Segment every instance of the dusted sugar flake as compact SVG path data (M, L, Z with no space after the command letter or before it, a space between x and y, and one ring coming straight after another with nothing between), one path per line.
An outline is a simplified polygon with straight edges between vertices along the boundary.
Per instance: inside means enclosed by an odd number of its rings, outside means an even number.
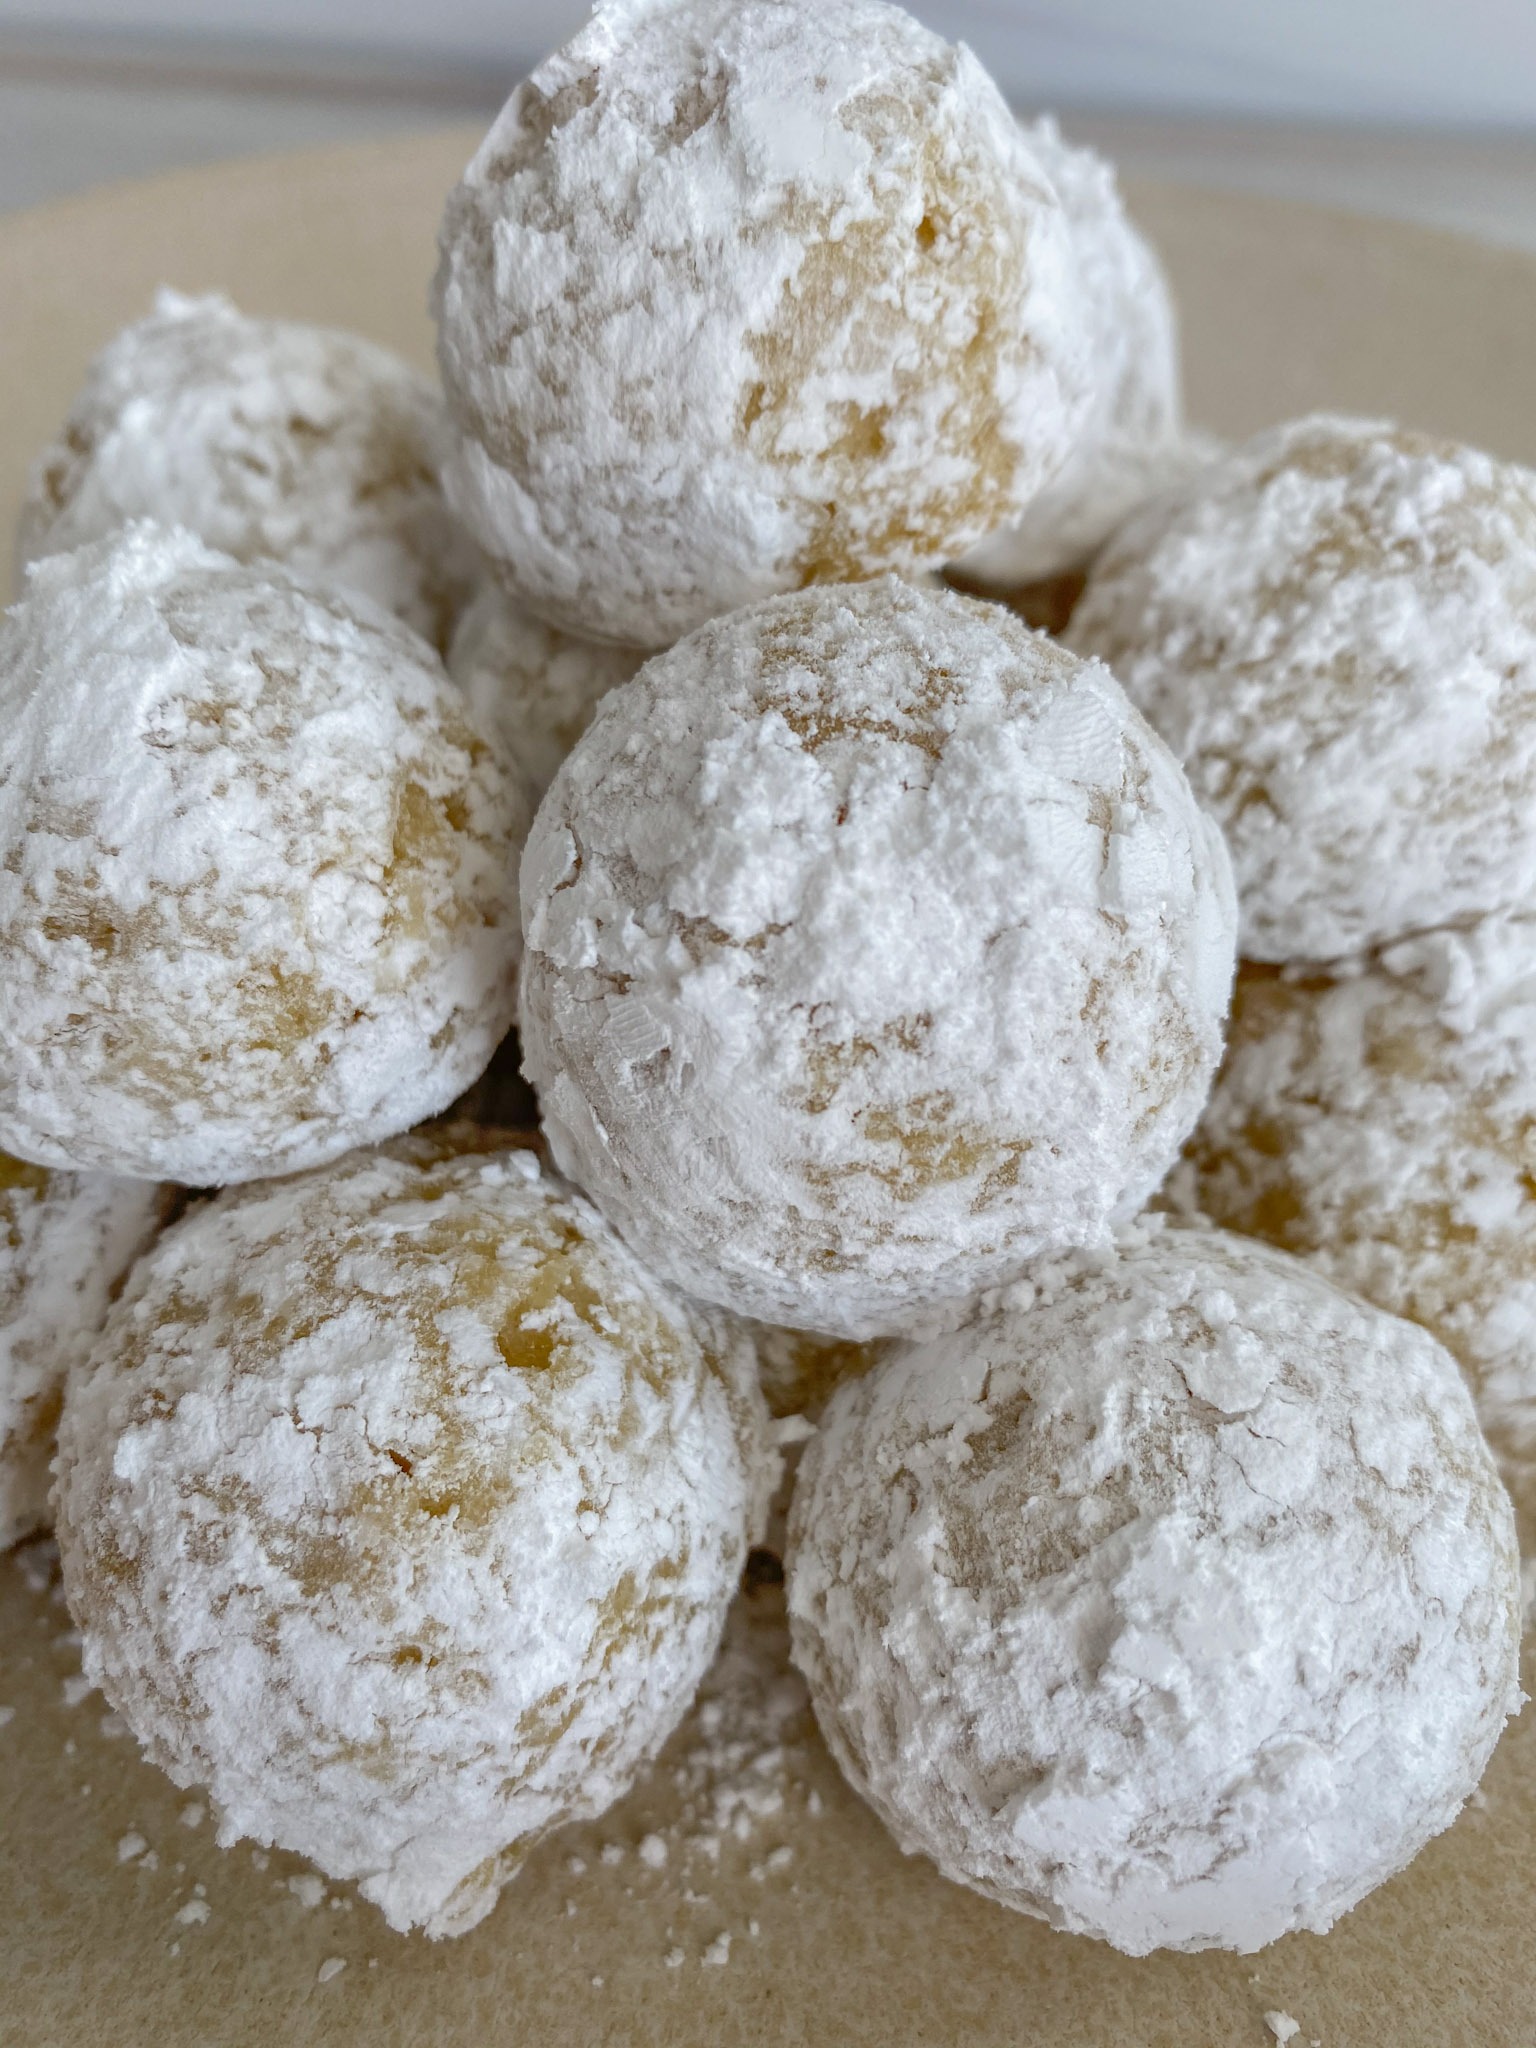
M1176 1194L1223 1224L1307 1257L1342 1286L1428 1327L1457 1358L1472 1388L1480 1422L1514 1500L1528 1579L1536 1581L1536 926L1524 919L1408 942L1352 974L1289 977L1247 965L1239 974L1227 1060L1177 1180Z
M1244 956L1264 961L1329 960L1445 923L1518 910L1536 897L1536 473L1464 447L1380 422L1316 416L1265 433L1132 515L1095 562L1066 638L1077 651L1103 658L1177 755L1229 838L1242 907Z
M466 719L461 698L427 645L387 613L264 564L247 569L185 534L138 522L116 537L35 566L24 598L0 624L0 1145L38 1163L216 1185L305 1168L439 1112L483 1070L512 1020L518 937L509 851L526 829L527 799L517 771Z
M57 1173L0 1155L0 1550L47 1526L52 1519L48 1500L57 1421L69 1367L83 1362L125 1272L154 1235L168 1210L171 1192L152 1183L98 1174Z
M1174 762L1105 669L1054 648L1001 608L888 580L773 599L694 633L608 698L541 805L521 867L526 944L521 1040L555 1156L652 1266L689 1291L762 1321L858 1339L905 1329L913 1312L999 1282L1035 1254L1095 1240L1141 1206L1176 1158L1215 1072L1233 963L1235 912L1225 851Z
M772 1474L749 1339L661 1289L581 1199L541 1172L534 1155L463 1127L454 1139L409 1139L304 1177L227 1194L173 1228L138 1268L66 1403L60 1443L59 1525L66 1594L84 1637L84 1666L175 1782L210 1793L225 1846L244 1836L309 1856L329 1878L355 1880L395 1928L457 1935L481 1919L534 1842L565 1821L595 1817L621 1795L679 1722L710 1664Z
M1021 519L983 541L954 566L964 584L1006 595L1082 567L1138 503L1183 479L1213 453L1210 443L1186 432L1183 417L1177 318L1170 290L1157 255L1126 214L1112 166L1092 151L1065 143L1051 118L1027 126L1027 139L1058 194L1071 230L1091 336L1093 397L1065 464L1055 478L1031 500Z
M1211 1230L1166 1228L1131 1232L1118 1255L1083 1254L1035 1272L955 1334L904 1348L835 1395L802 1462L792 1511L788 1565L793 1650L833 1754L903 1847L998 1902L1138 1955L1160 1948L1254 1950L1298 1928L1320 1933L1450 1824L1476 1786L1507 1716L1518 1710L1519 1584L1512 1515L1453 1360L1427 1332L1368 1307L1285 1255Z
M523 772L535 805L609 690L630 678L646 659L643 651L578 638L547 625L512 600L495 583L487 583L466 613L449 650L448 671L463 691L472 716L484 731L501 736Z
M221 296L190 298L163 290L149 316L123 330L95 360L56 440L35 460L21 517L18 552L21 564L99 539L137 517L183 527L241 561L275 557L296 573L358 591L399 615L442 650L480 574L477 554L448 511L438 482L449 430L441 395L403 360L358 336L297 323L247 317Z
M1007 522L1061 467L1090 398L1089 332L1067 219L1039 155L976 60L880 0L614 0L513 94L446 206L436 289L440 365L459 440L445 477L450 497L516 597L567 631L662 647L708 618L779 590L937 565Z

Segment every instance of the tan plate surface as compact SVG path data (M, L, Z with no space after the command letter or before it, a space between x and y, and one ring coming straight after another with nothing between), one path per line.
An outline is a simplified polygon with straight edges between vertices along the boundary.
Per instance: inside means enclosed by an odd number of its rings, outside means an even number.
M847 1792L803 1719L761 1769L786 1795L710 1858L682 1837L710 1824L709 1738L686 1726L666 1766L603 1823L545 1845L483 1926L456 1944L397 1939L361 1901L307 1908L286 1884L303 1866L276 1855L264 1872L179 1819L187 1802L102 1728L103 1702L65 1691L78 1662L60 1609L12 1561L0 1566L0 1786L0 2042L30 2048L213 2048L254 2042L552 2048L716 2048L769 2043L972 2048L1264 2048L1266 2010L1288 2011L1324 2048L1527 2048L1536 2038L1536 1709L1503 1742L1478 1807L1326 1938L1295 1936L1258 1957L1161 1957L1137 1963L1007 1914L904 1859ZM0 521L9 526L29 456L56 423L91 351L143 306L155 283L227 288L251 308L349 324L427 360L426 286L437 207L475 138L466 132L173 176L0 221ZM1133 201L1165 253L1184 309L1194 412L1205 425L1232 432L1322 404L1394 414L1536 462L1536 262L1425 232L1258 200L1146 186ZM761 1592L737 1619L776 1654L775 1594ZM117 1858L129 1830L150 1842L159 1868ZM659 1871L635 1853L652 1828L674 1845ZM721 1933L733 1936L723 1968L702 1960ZM176 1919L204 1886L207 1921Z

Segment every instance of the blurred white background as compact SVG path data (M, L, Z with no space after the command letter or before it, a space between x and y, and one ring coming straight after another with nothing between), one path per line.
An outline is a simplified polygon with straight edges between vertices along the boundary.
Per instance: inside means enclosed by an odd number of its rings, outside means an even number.
M991 0L910 0L932 26L970 42L1020 106L1063 108L1069 131L1109 147L1128 167L1410 215L1536 247L1536 0ZM230 154L368 134L490 112L522 70L584 17L581 0L0 0L0 205L19 205L107 178Z
M1536 125L1536 7L1531 0L1054 0L929 0L917 10L935 29L968 40L1009 89L1023 96L1108 107L1449 123ZM84 28L304 42L460 63L530 59L568 33L587 12L581 0L55 0L0 0L0 21L63 33Z

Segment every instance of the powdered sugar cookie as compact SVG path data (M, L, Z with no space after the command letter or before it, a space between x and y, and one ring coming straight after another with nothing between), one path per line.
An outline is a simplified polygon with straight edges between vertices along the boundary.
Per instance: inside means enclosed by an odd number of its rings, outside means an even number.
M1536 1059L1536 929L1523 920L1408 943L1346 978L1291 979L1251 966L1240 971L1227 1060L1177 1180L1178 1195L1224 1224L1306 1256L1344 1287L1430 1328L1457 1358L1470 1382L1480 1422L1515 1501L1522 1552L1536 1565Z
M1092 343L1092 398L1067 460L1055 478L1031 500L1021 519L985 539L954 566L965 585L1005 595L1084 565L1138 502L1183 479L1216 451L1213 444L1184 430L1176 313L1168 284L1154 250L1126 215L1112 166L1092 151L1065 143L1052 118L1027 125L1028 142L1061 200L1072 235Z
M479 574L478 557L443 502L438 473L449 437L440 394L398 357L358 336L292 322L248 318L222 297L189 298L166 291L150 315L121 332L96 359L56 439L34 463L17 543L21 563L97 540L137 517L183 527L242 562L272 556L297 573L358 591L399 615L442 650Z
M1297 1928L1321 1932L1452 1822L1477 1783L1507 1716L1518 1709L1519 1580L1510 1512L1454 1362L1425 1331L1369 1308L1283 1254L1214 1232L1172 1229L1134 1233L1118 1256L1081 1256L1035 1275L957 1334L900 1350L834 1396L803 1458L792 1510L788 1568L794 1653L838 1762L904 1846L996 1901L1127 1950L1258 1948Z
M484 730L502 735L525 775L535 804L608 691L632 676L645 659L644 652L577 638L547 625L513 601L494 583L486 584L466 613L449 650L448 669L464 693L473 717Z
M483 1069L512 1019L518 945L510 854L526 828L527 800L517 771L466 719L461 699L427 645L386 613L263 565L247 569L181 533L138 523L111 540L36 565L24 599L0 624L0 1144L39 1163L215 1185L301 1168L439 1111Z
M709 617L778 590L939 564L1005 522L1060 468L1088 399L1088 337L1066 217L1035 151L980 65L883 1L614 0L513 94L447 205L436 294L441 369L460 440L446 477L451 498L517 598L564 629L657 648Z
M171 1192L155 1184L106 1176L58 1174L0 1155L0 1550L49 1524L48 1498L57 1419L69 1366L83 1361L124 1273L157 1230L168 1208Z
M696 632L609 697L547 794L524 854L523 1049L556 1158L655 1268L689 1291L765 1321L858 1339L908 1327L914 1311L997 1282L1039 1251L1096 1239L1116 1215L1135 1213L1176 1157L1218 1061L1236 923L1224 850L1172 760L1108 675L1032 634L1002 608L885 580L774 599Z
M536 1838L611 1805L680 1719L713 1655L771 1473L749 1339L660 1289L582 1200L542 1174L533 1155L466 1131L455 1141L411 1139L301 1178L224 1195L170 1231L138 1268L67 1403L60 1438L59 1529L66 1593L84 1636L84 1664L161 1768L213 1795L224 1844L246 1836L308 1854L328 1875L356 1880L393 1926L456 1935L480 1920Z
M1536 475L1452 443L1375 422L1317 416L1263 434L1132 516L1095 563L1066 637L1070 646L1108 661L1138 707L1184 761L1196 793L1226 830L1237 874L1245 955L1262 960L1326 960L1450 921L1521 908L1536 894Z

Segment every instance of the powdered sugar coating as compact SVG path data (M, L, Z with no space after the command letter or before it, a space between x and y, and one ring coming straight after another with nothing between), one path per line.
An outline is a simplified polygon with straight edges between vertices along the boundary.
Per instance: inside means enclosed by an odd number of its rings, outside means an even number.
M1341 1285L1430 1329L1458 1359L1470 1384L1481 1424L1514 1499L1522 1553L1536 1567L1536 1053L1536 928L1519 919L1497 932L1439 933L1338 978L1288 979L1248 966L1240 972L1227 1059L1178 1177L1176 1194L1222 1223L1307 1257Z
M1062 470L1029 503L1021 519L983 540L955 565L966 583L1003 593L1084 565L1136 504L1185 477L1213 452L1207 442L1184 431L1177 318L1169 286L1155 251L1127 216L1112 166L1093 151L1066 143L1048 116L1025 126L1029 144L1058 194L1071 232L1092 343L1091 401Z
M466 613L454 637L448 656L448 670L465 694L472 716L484 731L499 733L525 776L535 805L607 692L631 677L646 658L642 651L576 638L544 623L515 602L495 583L486 583Z
M700 629L609 697L545 797L524 853L522 1046L555 1157L654 1268L690 1291L764 1321L857 1339L907 1327L915 1311L998 1282L1035 1253L1096 1239L1115 1215L1135 1213L1175 1158L1215 1071L1232 965L1235 914L1225 853L1171 758L1102 667L1069 656L996 607L890 580L776 598Z
M439 1111L483 1069L514 1014L518 940L509 852L526 830L527 799L513 767L466 721L462 701L426 644L386 613L263 565L247 569L183 534L136 523L118 536L34 567L26 596L0 623L0 1067L0 1144L43 1164L217 1185L311 1165Z
M442 396L403 360L359 336L293 322L249 318L221 295L192 298L162 290L151 314L122 331L96 358L57 438L33 463L17 541L20 564L102 538L136 517L182 526L242 562L271 556L301 575L354 589L401 616L441 650L479 575L478 557L443 501L438 474L449 439Z
M122 1276L159 1227L168 1192L152 1183L95 1175L58 1174L0 1155L0 1550L46 1526L51 1518L48 1499L57 1420L68 1368L84 1360Z
M712 616L779 590L940 563L1006 521L1061 465L1088 397L1088 336L1063 211L1033 150L982 67L883 1L614 0L515 92L448 201L435 299L444 384L461 439L445 477L450 497L518 599L565 629L658 648Z
M791 1519L789 1573L793 1652L839 1764L907 1849L997 1901L1139 1955L1159 1947L1255 1949L1298 1927L1321 1932L1452 1821L1479 1779L1506 1717L1518 1709L1518 1576L1510 1513L1452 1359L1423 1331L1364 1306L1284 1255L1216 1232L1137 1232L1116 1257L1079 1256L990 1308L959 1334L904 1349L835 1395L802 1462Z
M1228 832L1242 902L1244 955L1261 960L1327 960L1443 923L1521 908L1536 893L1536 474L1472 450L1383 423L1317 416L1263 434L1132 516L1096 561L1066 638L1074 648L1107 660L1135 702L1185 763L1195 790Z
M59 1528L66 1592L84 1636L84 1667L176 1783L209 1789L225 1845L243 1836L306 1853L330 1876L356 1879L393 1926L455 1935L477 1922L542 1833L611 1805L679 1721L714 1653L763 1487L770 1478L748 1340L660 1289L580 1199L541 1172L534 1156L467 1130L454 1142L413 1139L302 1178L225 1195L168 1233L136 1271L84 1374L71 1385L60 1435Z

